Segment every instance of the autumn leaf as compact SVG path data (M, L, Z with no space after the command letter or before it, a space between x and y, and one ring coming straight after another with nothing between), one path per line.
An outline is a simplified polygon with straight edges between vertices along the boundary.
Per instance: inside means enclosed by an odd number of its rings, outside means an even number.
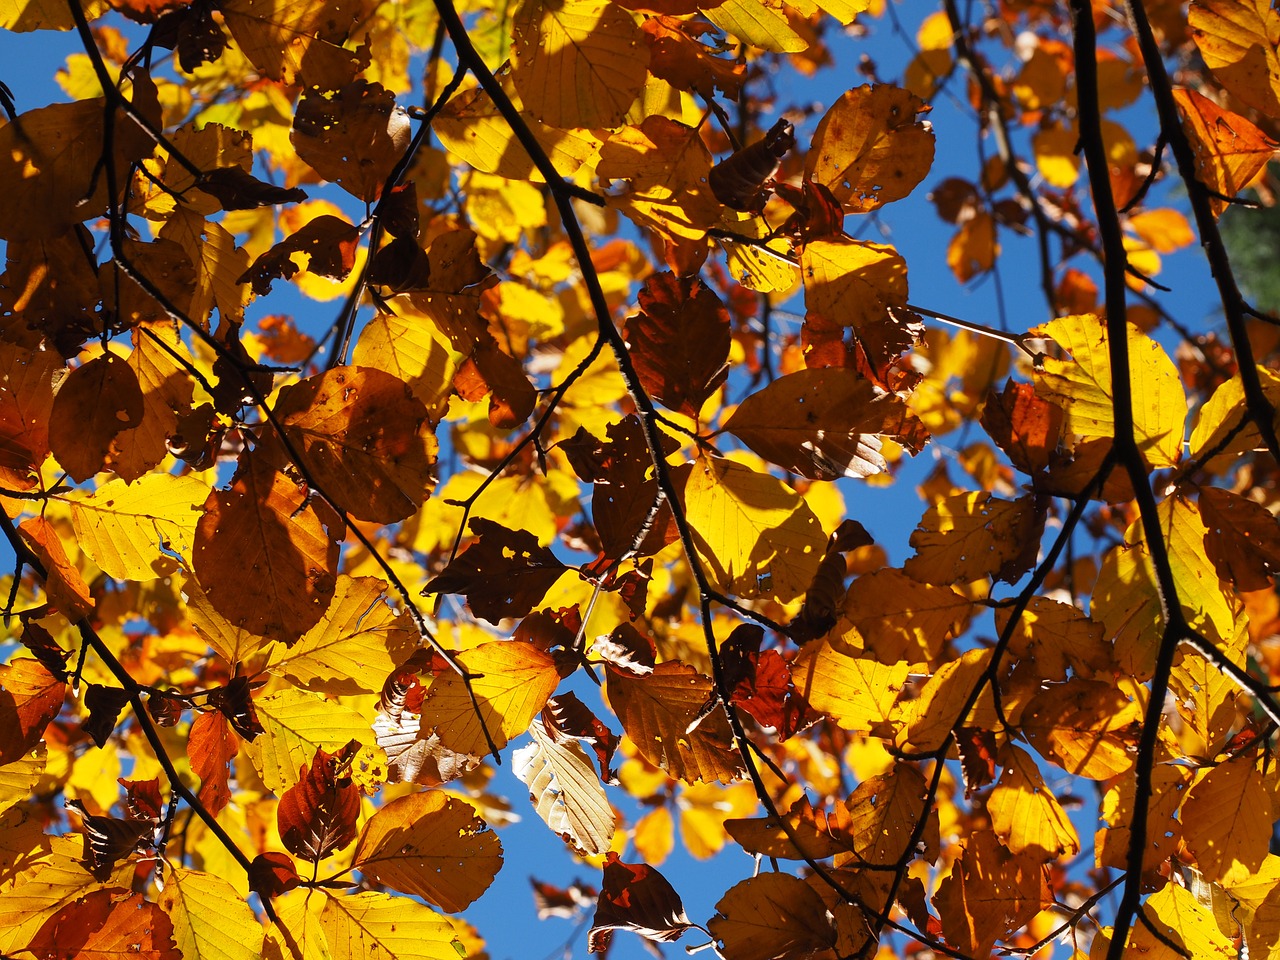
M691 783L699 781L731 781L742 775L741 759L734 746L727 719L722 709L715 705L711 680L690 666L676 661L656 665L650 672L638 674L611 664L606 668L610 700L627 734L645 756L672 777Z
M596 0L575 0L551 6L538 0L524 0L515 11L512 28L514 54L512 76L526 108L540 121L556 128L617 126L644 84L648 64L648 49L632 16L622 9Z
M471 521L471 527L478 537L477 541L452 561L441 574L429 582L425 588L428 593L458 593L464 595L476 615L495 623L507 617L518 617L528 614L567 569L552 552L540 546L534 536L524 530L511 530L491 520L476 518Z
M360 791L351 781L349 764L359 744L353 741L335 755L318 748L309 768L301 769L298 781L282 793L277 809L277 817L282 843L295 856L316 863L349 844L355 837L360 804Z
M410 121L405 114L397 112L393 94L380 84L357 79L328 96L317 92L304 94L298 103L294 118L291 140L300 157L326 179L339 184L361 200L371 201L378 197L385 182L407 147L411 136Z
M930 124L915 118L930 108L907 90L883 84L858 87L845 93L820 121L805 165L805 177L828 187L849 211L866 212L908 195L929 171L934 155L934 138Z
M685 931L694 926L688 919L679 896L666 878L647 864L626 864L612 851L606 854L603 880L592 924L588 934L588 949L594 953L607 951L614 930L629 930L649 940L667 942L678 939Z
M927 510L909 541L917 553L902 566L906 574L925 583L950 584L989 576L1015 583L1035 561L1034 548L1043 519L1030 498L1008 501L975 492L946 499Z
M434 466L438 447L425 408L402 381L379 370L356 367L339 367L281 389L274 414L314 482L340 507L359 519L385 523L401 520L412 514L429 493L435 481Z
M1189 7L1187 16L1192 36L1207 66L1233 95L1265 114L1274 117L1280 114L1280 58L1275 50L1280 37L1280 16L1268 5L1251 0L1196 0Z
M1235 196L1256 177L1274 155L1277 143L1245 117L1225 109L1193 90L1175 89L1174 94L1182 119L1183 128L1195 152L1198 180L1217 194L1208 199L1216 215L1227 207L1228 199Z
M745 399L724 424L724 429L734 434L764 459L811 479L831 480L841 477L867 477L883 471L888 465L881 453L881 436L890 436L916 453L929 438L926 429L899 398L878 392L872 382L843 367L802 370L779 379Z
M0 727L3 731L0 741L0 766L17 761L31 751L42 738L45 728L60 712L66 695L65 675L56 676L37 660L18 656L0 667Z
M175 867L166 872L165 886L156 902L172 923L174 944L183 957L198 957L202 960L250 960L260 955L264 932L248 905L225 879L207 873Z
M801 595L811 582L821 560L826 538L806 501L780 481L729 459L701 458L687 469L683 500L700 554L718 585L742 597L769 596L785 602Z
M336 544L298 484L254 456L233 479L230 489L210 491L196 528L191 563L207 601L228 621L254 634L291 644L321 619L334 591L338 552Z
M835 944L836 934L820 897L804 880L785 874L767 872L733 886L716 905L717 913L708 923L709 932L721 943L720 952L728 960L767 960L782 956L803 955L832 948Z
M478 898L491 883L502 863L502 844L466 803L435 790L402 797L385 805L364 826L352 862L363 874L400 892L423 897L448 912L458 912Z
M314 759L317 748L335 752L354 739L366 744L373 739L369 724L349 706L330 702L319 696L288 687L279 692L254 699L254 709L264 732L244 746L255 769L270 790L280 791L299 782L302 770Z
M1004 844L1015 854L1027 853L1046 862L1065 856L1074 856L1079 850L1079 840L1074 827L1064 810L1047 787L1039 770L1029 754L1010 743L1001 754L1002 774L987 801L987 808L992 818L992 826Z
M490 750L490 741L499 750L511 738L524 731L532 720L545 706L560 679L552 657L530 642L511 640L486 643L457 655L457 660L471 676L467 681L451 670L436 677L423 700L420 723L424 730L434 730L448 749L460 753L482 756Z
M136 373L124 360L109 351L72 370L65 379L54 400L49 422L49 444L54 455L65 470L76 480L85 480L105 469L110 469L120 452L115 440L122 431L138 426L143 416L144 400Z

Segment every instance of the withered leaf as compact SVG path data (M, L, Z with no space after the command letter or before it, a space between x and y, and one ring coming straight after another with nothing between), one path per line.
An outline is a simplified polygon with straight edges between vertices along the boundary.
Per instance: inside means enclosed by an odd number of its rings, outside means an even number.
M249 888L267 900L277 897L299 885L300 880L293 860L286 854L275 851L260 854L251 862L248 872Z
M213 490L204 504L205 513L197 525L192 565L208 600L228 620L252 633L291 644L321 619L334 592L338 548L313 509L304 490L287 476L251 459L234 477L229 490Z
M807 369L779 378L744 400L724 426L763 458L810 479L832 480L841 477L865 477L884 471L888 466L881 452L881 436L891 436L914 454L930 439L927 429L900 398L877 390L874 384L847 368Z
M91 683L86 685L84 696L84 702L90 714L82 723L82 727L90 736L99 748L103 747L116 726L120 712L129 701L128 693L119 687L107 687Z
M331 754L318 747L310 767L301 769L298 782L284 791L276 810L281 841L289 852L300 858L316 863L355 840L361 793L350 777L350 760L358 746L353 740L346 750Z
M86 867L101 881L110 875L118 861L126 857L138 847L158 825L154 818L119 818L89 814L79 800L66 800L66 806L77 811L82 818L85 830L84 839L84 859Z
M290 279L303 268L293 257L296 253L305 256L305 269L310 273L338 280L344 280L353 268L360 234L355 226L336 216L325 214L308 221L305 225L257 258L249 269L237 279L237 283L251 282L255 293L262 297L270 292L272 281L277 278Z
M720 952L726 960L771 960L778 957L811 956L835 946L837 935L822 899L812 887L800 878L783 873L767 872L734 885L716 905L717 913L707 924L711 934L723 944Z
M426 585L424 592L431 594L452 593L465 595L474 614L495 624L508 617L521 617L530 612L567 568L550 550L539 545L536 538L526 530L511 530L495 522L481 518L472 518L470 525L479 538L450 563L445 570Z
M358 519L382 523L396 522L413 514L434 486L437 444L424 406L400 379L371 367L337 367L280 389L274 413L313 480L335 504ZM273 454L288 463L284 449L276 449Z
M678 278L668 272L648 278L639 294L640 313L628 318L625 332L631 351L631 357L642 383L652 397L673 410L695 418L703 404L725 380L730 343L729 313L714 292L698 279Z
M397 111L393 93L375 81L355 80L329 95L316 90L306 92L298 101L290 139L299 156L325 179L338 184L358 198L367 201L375 200L409 142L412 134L410 120L403 111Z
M1009 456L1015 467L1027 474L1034 474L1048 468L1061 434L1063 418L1062 408L1037 396L1033 384L1018 383L1010 379L1000 394L991 392L983 409L980 421L997 446Z
M614 930L629 930L649 940L664 942L676 940L693 925L687 918L681 899L669 882L655 869L645 864L627 864L611 850L606 856L602 885L588 939L589 951L600 954L607 950Z
M299 188L285 188L261 181L239 166L224 166L205 172L194 186L215 198L224 210L246 210L264 206L298 202L308 199L306 192Z
M83 481L110 467L119 453L115 440L122 431L138 426L144 414L144 397L135 372L126 361L107 351L70 372L55 396L49 423L49 442L54 456L73 479Z
M638 675L610 664L606 668L610 700L625 730L644 756L672 777L690 783L701 781L731 781L742 776L742 760L733 743L728 721L722 708L716 705L708 712L703 709L714 696L712 681L688 665L674 660L656 664L651 673Z

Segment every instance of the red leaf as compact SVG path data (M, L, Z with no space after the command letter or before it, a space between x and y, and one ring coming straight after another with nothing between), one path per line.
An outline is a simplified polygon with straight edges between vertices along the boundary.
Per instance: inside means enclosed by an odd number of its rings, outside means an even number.
M228 784L229 764L238 751L239 741L226 717L220 712L199 713L192 724L188 745L188 754L192 771L202 780L197 798L216 816L231 799Z
M144 901L141 895L123 893L118 890L97 890L63 907L47 919L23 952L42 960L59 960L71 957L129 957L138 960L183 960L173 941L173 927L168 917L157 905Z
M250 865L248 872L249 887L265 900L274 898L298 886L299 878L294 863L288 855L278 852L268 852L257 856Z
M277 807L278 825L283 844L295 856L317 863L329 854L346 846L355 838L357 820L360 808L360 790L351 782L349 764L359 746L352 740L344 750L331 754L318 748L309 769L302 768L299 782L284 792Z

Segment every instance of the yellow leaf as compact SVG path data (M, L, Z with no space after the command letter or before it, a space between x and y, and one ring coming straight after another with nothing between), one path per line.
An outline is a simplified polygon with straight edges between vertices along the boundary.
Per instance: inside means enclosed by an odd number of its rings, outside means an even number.
M1198 959L1220 958L1233 960L1238 954L1230 939L1220 929L1213 916L1202 907L1192 892L1173 882L1168 882L1163 888L1149 897L1143 906L1143 910L1166 939L1179 947L1180 951L1171 950L1140 922L1135 925L1129 937L1126 952L1158 960L1174 960L1179 957L1191 956Z
M32 751L25 756L0 766L0 813L27 799L35 785L45 772L47 747L43 741L37 744Z
M1160 253L1168 254L1194 243L1195 235L1185 215L1179 211L1171 208L1158 208L1131 215L1128 220L1128 226L1133 230L1151 247Z
M292 646L274 644L267 666L271 672L287 677L302 689L335 694L379 691L393 670L407 659L417 646L419 638L408 613L395 614L386 600L388 584L374 577L353 578L340 574L329 607L321 621Z
M926 583L944 584L974 580L992 575L999 579L1016 580L1026 568L1017 563L1027 551L1028 542L1037 540L1038 528L1034 504L1029 496L1013 501L1000 500L984 492L969 492L946 498L927 510L909 541L917 553L905 562L903 569L908 576Z
M310 764L318 748L335 753L353 739L367 745L374 744L370 723L349 707L294 688L289 688L252 701L264 732L243 745L256 771L267 788L278 794L298 782L300 767Z
M806 177L829 188L848 211L866 212L906 196L922 181L933 163L934 137L930 124L915 118L930 108L909 91L886 84L864 85L845 93L819 122L805 165Z
M459 662L473 675L470 695L460 675L450 670L434 678L423 703L420 722L423 730L436 730L445 747L457 752L482 756L490 750L485 737L485 730L500 750L510 738L524 731L532 720L543 708L560 680L551 657L530 643L515 640L486 643L458 655Z
M727 266L733 278L749 289L764 293L785 293L791 291L801 280L802 275L796 262L790 255L790 244L782 238L759 242L765 245L734 240L721 235L716 240L725 249Z
M839 651L826 639L805 644L792 667L792 677L797 689L814 708L828 714L843 728L850 731L869 732L887 720L909 674L909 664L904 661L891 665L882 664L871 658L855 658Z
M326 891L309 890L304 893L297 890L279 901L280 925L289 930L289 938L280 937L281 956L290 957L293 951L284 944L291 940L298 945L305 960L364 960L376 957L394 957L403 960L458 960L467 953L459 939L458 929L450 919L413 900L376 892L364 892L348 895Z
M1066 813L1048 788L1036 764L1028 753L1009 743L998 758L1004 770L986 803L997 835L1014 854L1025 853L1045 862L1075 855L1081 849L1077 833Z
M640 818L635 825L632 841L644 862L652 866L660 866L674 849L674 822L670 810L665 804L653 809ZM663 777L663 783L669 782Z
M1136 742L1135 730L1142 718L1142 710L1117 688L1103 682L1072 679L1066 683L1048 688L1037 695L1027 706L1022 717L1022 727L1040 753L1072 774L1098 780L1106 779L1131 769L1135 761L1129 747Z
M20 33L42 30L72 30L76 24L67 3L62 0L0 0L0 28ZM82 3L86 18L91 21L102 15L109 7L107 0L90 0Z
M724 786L708 783L693 784L685 787L677 798L681 836L686 850L694 859L705 860L717 855L724 846L728 837L724 822L731 817L744 817L755 811L758 801L752 784L747 781Z
M255 960L261 953L264 930L249 906L226 880L211 874L175 867L165 872L163 889L156 900L173 924L174 943L185 960Z
M253 294L249 285L238 280L251 267L251 258L244 248L236 246L234 237L222 224L209 221L199 214L184 206L177 209L160 230L159 237L178 243L196 272L188 314L199 323L207 325L211 310L216 306L223 321L231 323L243 323L245 304Z
M973 606L971 601L949 587L920 583L896 568L882 568L855 579L845 594L840 618L831 634L848 653L860 649L873 658L888 665L904 660L909 663L933 662L948 638L958 635L967 623Z
M1033 597L1013 631L1008 649L1012 656L1035 661L1037 675L1047 680L1066 681L1068 667L1078 676L1088 679L1112 666L1111 650L1104 640L1104 628L1073 606L1043 597ZM995 611L997 628L1003 635L1009 615L1008 609L999 609Z
M816 517L800 495L779 480L731 460L702 457L689 466L684 491L684 505L702 563L714 584L742 598L769 597L786 603L802 595L815 577L827 540Z
M365 825L353 856L353 867L365 875L400 892L422 897L450 913L463 910L484 893L502 865L502 846L497 837L467 803L437 790L407 795L385 804Z
M1267 0L1194 0L1189 7L1187 16L1192 36L1206 64L1214 75L1233 96L1273 118L1280 117L1280 29L1280 15Z
M464 162L478 170L508 179L541 183L544 179L486 91L477 89L460 93L450 100L433 122L432 129L446 148ZM511 72L502 72L498 78L504 90L522 112L532 133L560 174L569 177L596 155L602 141L587 129L557 129L527 115L511 80Z
M809 41L800 35L789 23L781 0L726 0L726 2L709 7L702 13L716 26L746 43L772 53L795 53L808 49Z
M892 246L840 237L834 240L816 240L803 246L800 264L805 286L807 310L832 323L860 328L884 318L891 307L904 307L908 299L907 264Z
M1147 840L1143 856L1144 871L1157 870L1170 855L1176 852L1181 844L1183 824L1176 816L1191 780L1191 772L1185 768L1161 764L1152 770L1152 795L1147 816ZM1098 867L1126 868L1131 831L1130 826L1134 816L1135 778L1132 771L1108 783L1100 809L1100 817L1108 826L1095 833L1095 861Z
M618 126L645 83L650 51L632 14L620 6L600 0L568 0L562 3L546 3L541 0L523 0L513 18L513 80L529 113L549 126L563 128Z
M966 651L957 659L944 664L927 681L916 699L900 703L890 722L896 726L895 743L902 751L926 753L939 749L957 724L963 720L970 725L990 730L998 724L989 683L983 683L980 694L968 714L962 717L965 704L979 684L990 663L991 651L986 648Z
M146 581L173 574L179 566L173 554L190 562L196 526L210 490L204 482L192 476L178 477L168 474L148 474L130 485L119 479L109 482L92 493L77 493L68 498L73 526L80 546L108 576L118 580Z
M1064 126L1059 121L1040 129L1031 138L1038 171L1050 185L1059 189L1071 189L1079 176L1080 160L1075 150L1079 139L1077 132Z
M1029 921L1040 910L1041 865L1033 858L1011 854L989 830L976 830L965 839L962 854L952 865L950 873L938 886L933 898L947 941L968 956L987 956L996 941Z
M1190 455L1198 460L1211 450L1220 451L1214 458L1204 465L1207 469L1218 470L1236 458L1239 454L1261 445L1261 435L1251 419L1241 422L1245 417L1246 405L1241 377L1237 374L1219 385L1202 408L1190 439ZM1257 372L1264 394L1273 406L1280 406L1280 375L1264 367L1258 367Z
M196 579L184 572L179 582L187 619L194 630L228 665L246 663L268 643L267 639L247 629L241 624L234 624L212 607Z
M1070 361L1047 357L1035 377L1036 394L1060 405L1065 413L1065 432L1083 437L1113 437L1115 429L1112 407L1112 384L1106 328L1095 315L1085 314L1054 319L1041 330L1071 354ZM1133 325L1127 324L1135 438L1142 454L1153 468L1174 466L1181 458L1186 404L1178 372L1162 348Z
M1199 869L1210 880L1240 880L1258 870L1267 854L1272 830L1270 799L1252 757L1245 755L1222 763L1212 768L1194 784L1182 807L1183 835L1184 843L1195 856Z
M396 302L397 313L380 312L363 329L354 349L352 363L357 366L381 370L406 383L434 420L440 420L447 408L454 375L465 357L452 347L447 337L440 333L431 320L415 311L406 299Z
M529 727L532 743L515 751L512 756L512 769L516 776L529 787L530 797L539 815L555 833L582 855L597 856L608 851L614 833L616 818L591 760L577 741L565 735L553 736L541 718L535 718Z
M0 952L12 956L29 942L47 920L63 907L96 890L121 890L121 870L133 871L133 864L128 864L105 882L98 881L82 863L83 843L81 836L49 837L51 851L29 871L22 874L0 897Z

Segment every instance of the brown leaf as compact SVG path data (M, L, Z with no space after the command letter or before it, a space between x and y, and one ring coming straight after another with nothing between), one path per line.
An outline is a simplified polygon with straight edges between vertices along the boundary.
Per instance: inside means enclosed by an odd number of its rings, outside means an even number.
M611 766L613 756L621 738L612 732L573 692L567 691L550 699L542 714L542 722L556 735L582 741L591 745L595 753L601 780L607 783L614 782L616 778Z
M48 339L55 351L40 350L35 366L56 369L61 365L59 356L69 358L77 356L85 340L102 330L102 319L99 313L101 294L92 237L83 225L76 225L54 237L8 242L6 252L6 271L0 278L0 305L7 315L2 322L5 333L5 352L0 354L6 365L15 362L10 353L17 345L39 351L41 338ZM47 438L47 407L42 430ZM12 388L20 391L23 381L17 380ZM46 392L50 385L46 379L42 384Z
M46 920L24 951L41 960L59 960L70 957L129 957L138 960L182 960L182 954L174 944L172 924L166 914L155 904L144 901L141 895L124 893L118 890L96 890L64 906Z
M356 80L328 96L317 90L306 92L298 101L290 139L299 156L325 179L338 184L358 198L367 201L375 200L409 143L412 133L410 120L406 114L397 110L393 93L376 82Z
M521 362L498 348L496 342L487 337L480 340L471 354L458 370L454 378L454 388L463 399L473 402L489 396L489 420L492 425L503 430L513 429L523 423L532 412L537 400L537 392L526 376Z
M539 545L536 538L526 530L511 530L495 522L481 518L472 518L470 528L479 539L459 555L436 577L425 586L424 592L430 594L455 593L465 595L474 614L495 624L508 617L522 617L531 611L567 568L551 551Z
M66 693L65 675L56 676L37 660L18 656L0 667L0 767L24 757L41 739L47 726L60 712Z
M981 830L970 834L964 841L963 852L932 898L947 941L969 956L987 955L996 941L1029 921L1040 909L1040 865L1032 857L1012 855L989 831Z
M251 862L248 872L249 888L265 900L273 899L298 886L300 880L294 863L288 855L280 852L269 852L259 855Z
M424 406L400 379L371 367L337 367L280 389L275 409L276 416L310 476L334 503L358 519L381 523L393 523L414 514L434 485L437 444ZM272 447L271 454L282 466L289 462L282 445Z
M1063 413L1060 407L1037 396L1033 384L1015 382L1009 379L1000 395L991 390L979 421L996 444L1022 472L1033 475L1048 468L1061 436Z
M719 650L726 684L731 690L731 701L763 727L777 729L779 739L786 739L818 719L794 688L788 664L779 651L773 649L761 651L760 646L764 634L760 627L749 624L739 624Z
M237 283L251 282L255 293L262 297L270 292L272 281L277 278L290 279L301 269L293 257L295 253L307 257L305 269L310 273L338 280L344 280L353 268L360 234L355 226L333 215L321 215L309 221L296 232L273 246L270 250L258 257L247 271L236 279Z
M50 350L28 350L0 338L0 480L11 487L25 489L35 485L34 474L49 453L49 423L54 400L54 378L62 368L61 360ZM9 251L12 256L13 247L10 243Z
M249 677L241 675L232 678L225 686L211 691L207 701L210 706L216 708L230 723L233 730L242 738L251 741L263 730L252 701Z
M116 863L130 854L145 841L149 846L157 821L153 818L118 818L89 814L78 800L66 800L66 806L77 811L81 815L84 826L84 860L86 868L100 881L105 881L115 868Z
M284 188L261 181L239 166L224 166L205 172L195 184L196 188L215 198L224 210L246 210L264 206L300 202L307 199L307 194L299 188Z
M420 896L450 913L465 909L488 888L502 863L502 847L497 837L466 803L437 790L402 797L386 804L366 823L353 857L353 866L369 878L403 893Z
M676 940L694 924L688 920L679 896L667 880L655 869L645 864L627 864L611 851L606 854L602 885L593 922L588 935L589 951L601 954L608 949L613 929L629 930L649 940L667 942Z
M84 696L84 703L90 714L82 721L82 727L90 736L99 748L103 747L115 728L120 712L129 701L128 693L119 687L106 687L91 683L86 685Z
M462 776L479 765L482 757L453 751L445 747L436 732L424 737L421 732L421 713L424 689L413 670L403 669L392 674L384 686L373 728L377 744L388 756L388 783L407 782L437 787Z
M322 525L304 492L295 482L250 455L236 475L229 490L212 490L196 529L192 566L210 604L229 621L252 633L291 644L321 619L334 592L338 547Z
M1274 575L1280 568L1280 523L1264 506L1225 489L1205 486L1200 490L1199 509L1207 530L1204 540L1206 553L1221 578L1232 582L1240 592L1270 589Z
M105 469L109 469L120 452L115 443L118 434L140 424L144 410L144 399L135 371L121 358L107 351L70 372L55 397L49 424L49 441L54 455L73 480L84 481Z
M231 799L228 785L229 765L238 752L239 742L225 716L220 712L198 713L192 724L187 746L188 756L192 771L201 781L198 799L215 817Z
M726 378L730 339L730 324L728 312L714 292L698 279L680 279L668 272L649 277L639 294L640 313L628 318L625 331L633 362L642 384L652 397L670 409L696 418L702 405Z
M874 384L846 368L807 369L779 378L745 399L723 426L762 457L810 479L832 480L841 477L865 477L884 471L888 466L881 453L881 436L891 436L913 453L920 451L929 438L928 431L900 398L878 391Z
M301 769L298 782L286 790L280 798L276 813L281 840L287 850L296 856L314 863L347 846L356 837L356 825L360 810L361 791L353 784L350 774L350 760L358 745L353 740L345 750L331 754L318 747L310 767Z
M651 673L637 675L609 664L605 667L610 701L625 730L644 757L672 777L686 782L711 781L729 782L742 776L742 760L735 747L724 711L717 704L707 713L704 708L713 696L712 681L688 665L674 660L656 664Z
M707 923L710 933L723 945L718 952L727 960L772 960L776 958L820 955L836 945L837 935L822 899L811 886L799 878L784 873L766 872L741 882L730 889L716 905L717 914Z

